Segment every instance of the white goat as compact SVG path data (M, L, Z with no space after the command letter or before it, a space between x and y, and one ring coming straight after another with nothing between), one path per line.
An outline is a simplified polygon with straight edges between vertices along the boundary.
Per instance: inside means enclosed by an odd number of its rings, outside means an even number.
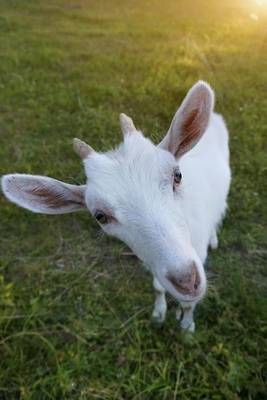
M179 301L183 312L177 311L177 318L181 320L181 328L194 331L193 311L196 304L204 296L206 289L206 278L203 266L207 256L208 247L217 248L217 228L224 215L227 205L226 201L231 177L229 164L228 133L222 117L213 113L214 99L213 91L206 82L199 81L191 89L173 118L169 131L159 145L155 145L136 130L131 119L124 114L120 116L121 127L124 135L124 141L116 150L105 153L96 152L84 142L74 138L74 148L83 160L88 183L83 186L70 185L47 177L19 174L5 175L2 179L2 189L7 198L18 205L37 213L52 214L61 214L88 208L105 232L124 241L148 267L152 274L156 297L153 316L159 323L164 321L167 307L165 296L165 290Z

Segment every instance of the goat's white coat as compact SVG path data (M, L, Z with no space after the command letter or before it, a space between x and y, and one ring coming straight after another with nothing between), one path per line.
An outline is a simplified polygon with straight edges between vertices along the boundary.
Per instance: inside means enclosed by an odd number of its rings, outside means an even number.
M222 117L212 112L206 132L191 150L179 159L163 148L168 139L167 135L160 146L156 146L140 132L130 133L129 128L134 129L134 125L125 120L127 123L124 141L116 150L105 153L91 152L84 162L87 179L85 194L86 205L94 216L95 210L104 210L118 221L102 226L105 231L124 241L149 268L154 276L154 287L158 293L153 314L159 321L164 320L166 310L165 289L184 305L184 317L181 324L184 329L194 330L193 311L196 302L205 294L206 280L203 265L206 259L209 243L214 249L217 245L217 228L224 215L227 205L226 201L230 183L230 175L228 141L228 133ZM181 108L176 114L168 134L175 135L171 130L190 111L197 106L202 90L206 97L200 106L202 112L207 119L213 107L213 95L206 83L199 83L191 90ZM186 272L193 261L196 265L200 278L199 294L193 298L179 293L166 277L168 273L178 276ZM18 189L21 185L15 183L20 181L20 175L6 175L2 181L3 191L10 200L33 211L54 213L35 203L32 194L28 202L25 193L20 194ZM178 165L182 173L182 182L173 194L173 168ZM81 208L80 201L75 205L78 190L83 197L84 187L76 188L73 202L61 212L66 212ZM57 196L69 198L69 191L72 185L61 186L55 190ZM34 177L35 181L39 179L41 188L48 184L49 178ZM57 180L50 183L53 190ZM23 175L24 183L27 176ZM203 118L202 125L206 123Z
M223 217L227 207L226 201L229 189L231 174L230 176L228 141L228 133L223 120L220 115L213 113L210 122L208 129L195 147L181 159L180 164L184 179L184 196L183 200L185 213L191 235L192 244L204 264L208 247Z

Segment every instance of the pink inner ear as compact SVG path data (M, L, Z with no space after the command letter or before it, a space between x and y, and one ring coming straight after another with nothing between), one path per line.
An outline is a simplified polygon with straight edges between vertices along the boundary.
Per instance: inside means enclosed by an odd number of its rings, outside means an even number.
M64 195L64 194L55 190L48 190L50 189L44 186L40 186L29 190L25 190L26 193L38 197L38 202L41 203L46 206L53 209L56 209L73 205L73 204L83 206L83 204L82 200L76 193L73 199L67 199Z
M190 112L187 116L183 122L180 129L181 129L180 143L178 149L179 156L185 153L198 139L201 132L202 124L200 120L199 119L199 110L195 109Z

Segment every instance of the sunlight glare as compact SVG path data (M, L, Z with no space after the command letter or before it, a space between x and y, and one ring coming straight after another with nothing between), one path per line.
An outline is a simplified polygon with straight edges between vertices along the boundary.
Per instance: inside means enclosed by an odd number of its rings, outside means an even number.
M250 13L248 13L249 18L255 21L259 21L263 16L264 18L265 13L267 10L267 0L250 0Z
M267 0L255 0L255 3L259 6L267 6Z

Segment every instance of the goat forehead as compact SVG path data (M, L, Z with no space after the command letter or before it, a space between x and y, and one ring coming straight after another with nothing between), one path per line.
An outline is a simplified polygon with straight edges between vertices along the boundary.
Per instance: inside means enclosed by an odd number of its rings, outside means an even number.
M100 187L117 188L123 191L124 185L135 184L141 186L146 184L148 179L150 182L150 187L157 183L160 178L169 173L175 161L171 154L157 147L148 139L144 138L140 132L133 135L129 135L119 147L113 151L105 153L95 153L85 161L86 174L88 178L88 183L94 184Z

